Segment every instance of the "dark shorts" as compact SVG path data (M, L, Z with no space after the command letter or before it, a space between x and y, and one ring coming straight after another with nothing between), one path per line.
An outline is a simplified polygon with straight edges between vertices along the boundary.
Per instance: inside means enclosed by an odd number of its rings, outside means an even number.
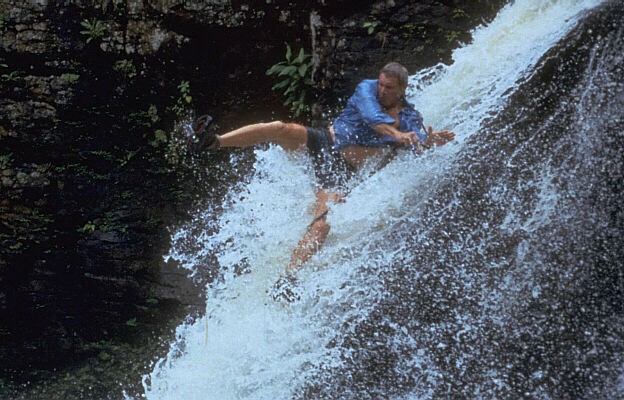
M308 135L307 145L308 149L308 153L312 161L319 188L343 192L346 191L346 186L347 182L353 173L353 169L349 166L338 150L333 149L333 141L329 130L324 128L318 128L306 127Z

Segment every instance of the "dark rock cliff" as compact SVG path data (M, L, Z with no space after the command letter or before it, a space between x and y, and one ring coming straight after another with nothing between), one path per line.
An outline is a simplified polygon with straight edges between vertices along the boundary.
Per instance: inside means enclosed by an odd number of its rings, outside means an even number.
M270 91L274 81L264 75L268 67L284 59L285 43L313 55L313 106L307 118L321 119L339 106L360 79L370 77L388 60L398 60L412 71L441 61L450 62L450 51L461 42L470 41L470 29L492 17L505 1L366 1L344 0L289 1L59 0L0 1L0 359L7 379L14 379L27 369L59 368L101 353L94 343L129 340L170 317L170 307L202 305L200 285L187 280L183 271L162 261L169 240L167 227L187 217L191 205L210 188L210 176L202 175L202 185L197 185L198 171L220 157L199 160L199 168L191 168L179 147L180 129L175 124L195 111L212 113L223 128L230 128L252 120L290 117L278 94Z

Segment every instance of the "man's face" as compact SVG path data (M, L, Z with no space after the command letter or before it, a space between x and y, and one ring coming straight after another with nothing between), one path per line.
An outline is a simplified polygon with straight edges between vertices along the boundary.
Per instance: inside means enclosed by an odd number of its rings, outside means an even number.
M393 107L397 105L401 102L401 99L404 94L406 87L400 85L397 77L391 76L381 73L379 76L377 89L378 99L381 105L387 108Z

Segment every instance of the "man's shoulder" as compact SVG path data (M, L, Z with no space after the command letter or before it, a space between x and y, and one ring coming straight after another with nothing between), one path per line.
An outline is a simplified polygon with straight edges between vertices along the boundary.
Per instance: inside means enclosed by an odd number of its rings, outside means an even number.
M367 79L360 81L360 82L357 86L361 88L363 87L368 88L374 87L376 89L377 84L378 80L376 79Z

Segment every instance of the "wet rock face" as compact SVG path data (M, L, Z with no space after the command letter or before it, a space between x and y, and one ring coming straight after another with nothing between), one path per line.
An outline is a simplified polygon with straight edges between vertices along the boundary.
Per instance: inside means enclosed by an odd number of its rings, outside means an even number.
M268 119L271 113L255 106L278 107L283 100L269 90L274 82L265 76L266 69L284 58L284 42L314 54L316 61L315 89L318 96L318 110L331 110L350 93L358 80L373 76L386 61L393 59L405 63L411 70L449 58L449 50L460 40L469 40L466 31L493 14L504 1L476 2L322 0L301 2L269 0L240 1L108 0L96 1L24 0L0 0L0 321L0 359L6 360L5 368L45 367L64 358L79 358L89 342L121 336L134 318L159 312L154 305L165 302L197 303L199 289L181 279L179 270L162 262L161 255L168 247L167 226L183 218L197 188L194 175L179 165L172 165L173 126L185 109L212 113L217 118L238 122L248 114ZM278 108L276 116L287 116L286 110Z
M471 41L469 31L476 26L492 18L504 2L500 1L478 2L444 1L418 1L387 0L372 2L364 8L358 2L348 1L328 3L326 9L321 9L319 13L317 41L318 54L320 62L316 85L326 90L325 95L349 96L352 89L360 80L376 76L379 69L388 61L397 61L406 66L411 73L440 62L451 63L451 50L461 43Z

